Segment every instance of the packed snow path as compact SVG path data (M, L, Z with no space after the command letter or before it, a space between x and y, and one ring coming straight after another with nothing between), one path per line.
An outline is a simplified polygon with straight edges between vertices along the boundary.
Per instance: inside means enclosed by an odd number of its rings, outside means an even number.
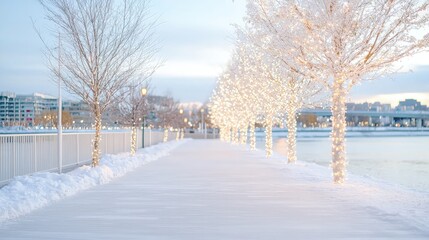
M287 167L277 159L265 159L262 152L249 152L242 146L234 146L214 140L196 140L187 142L174 150L167 156L143 166L108 184L94 187L12 221L0 224L0 239L194 239L375 239L428 239L428 232L414 227L402 218L385 214L377 209L361 206L350 198L345 200L343 196L336 196L338 186L333 187L330 183L322 182L297 174L294 168Z

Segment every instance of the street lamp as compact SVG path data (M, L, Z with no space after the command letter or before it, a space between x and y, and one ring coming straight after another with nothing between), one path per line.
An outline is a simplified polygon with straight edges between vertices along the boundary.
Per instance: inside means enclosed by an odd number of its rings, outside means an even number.
M146 96L147 92L147 89L146 88L142 88L141 91L141 95L142 97Z
M182 135L183 137L184 135L184 128L181 128L180 125L183 125L179 123L179 126L180 138L183 139ZM184 111L182 110L184 109L179 109L180 118L180 120L182 116Z
M202 107L201 112L202 119L201 124L201 128L204 134L204 138L206 138L206 132L204 118L204 113L205 111Z
M145 120L145 115L143 111L142 122L142 148L146 147L144 145L144 136ZM147 93L147 89L146 88L142 88L141 91L141 95L143 99L143 108L145 104L145 97Z

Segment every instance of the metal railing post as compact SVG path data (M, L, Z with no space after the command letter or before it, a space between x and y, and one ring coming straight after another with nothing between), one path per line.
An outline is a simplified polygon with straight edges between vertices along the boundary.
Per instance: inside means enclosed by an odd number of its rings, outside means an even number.
M79 138L79 134L76 133L76 144L77 160L77 165L81 164L80 163L80 153Z
M152 131L150 127L149 129L149 146L153 145L152 144Z
M16 142L18 137L14 136L16 137L13 137L11 138L13 142L13 177L17 176L16 175L16 157L17 159L16 154L17 156L16 151Z
M33 136L33 140L34 156L34 161L35 171L36 173L38 168L37 165L37 136L35 135Z

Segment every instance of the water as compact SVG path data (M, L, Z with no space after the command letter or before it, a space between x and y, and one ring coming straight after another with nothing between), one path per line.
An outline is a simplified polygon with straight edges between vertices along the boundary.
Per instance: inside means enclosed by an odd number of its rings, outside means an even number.
M429 136L421 137L357 137L347 138L347 148L348 172L357 175L366 176L401 185L407 188L429 192ZM324 166L329 166L331 159L331 142L329 138L317 137L319 138L298 138L297 145L297 151L298 161L312 162ZM286 156L287 146L286 138L273 138L273 150L281 155ZM257 148L264 149L264 138L258 138L257 143Z

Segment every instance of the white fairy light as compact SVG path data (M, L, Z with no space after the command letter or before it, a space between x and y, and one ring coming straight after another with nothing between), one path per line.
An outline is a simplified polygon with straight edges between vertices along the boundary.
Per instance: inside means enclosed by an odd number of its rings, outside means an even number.
M168 140L169 131L168 128L164 128L163 141L163 142L167 142Z
M256 141L255 130L255 126L254 122L249 124L249 132L250 146L250 150L255 150L256 148Z

